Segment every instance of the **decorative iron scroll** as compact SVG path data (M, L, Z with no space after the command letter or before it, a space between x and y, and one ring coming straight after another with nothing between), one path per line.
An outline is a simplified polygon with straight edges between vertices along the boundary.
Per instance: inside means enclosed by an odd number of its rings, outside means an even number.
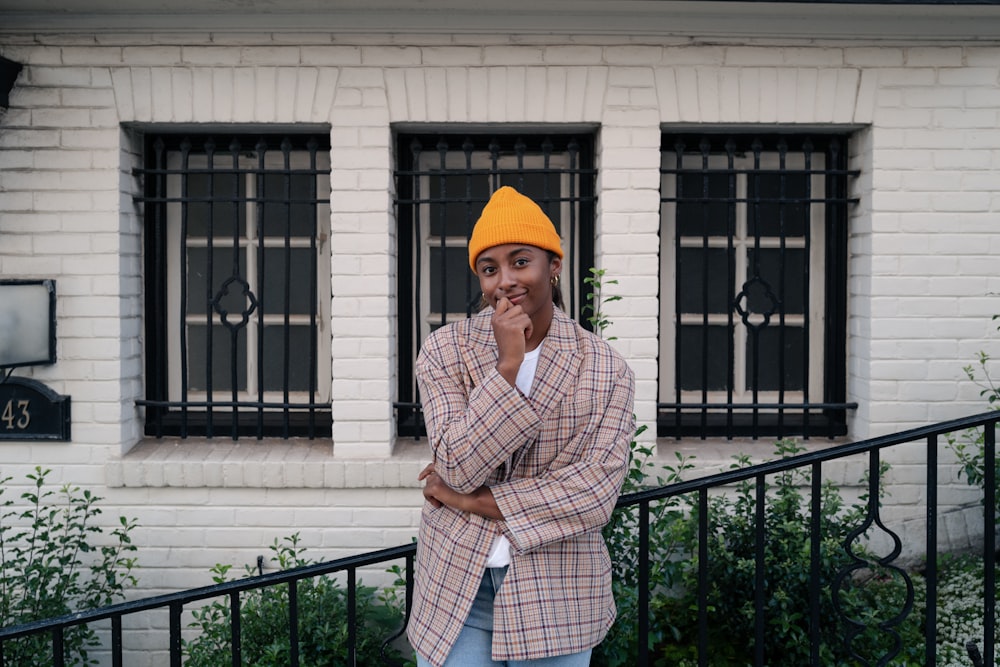
M894 640L891 650L878 658L874 664L880 667L888 665L902 650L902 639L897 629L913 610L915 594L913 581L905 570L893 564L900 554L902 545L900 537L883 523L880 516L880 500L879 493L881 473L879 449L872 449L869 453L870 457L868 486L867 513L863 522L844 539L845 550L853 563L838 571L832 585L832 601L846 628L845 641L851 656L863 665L873 664L854 651L853 641L872 626L860 619L852 616L842 596L842 591L856 581L865 570L871 572L873 577L899 576L906 583L906 594L902 609L890 618L876 621L874 629L886 633ZM874 525L891 538L893 547L889 554L874 559L863 551L859 554L854 544L860 544Z

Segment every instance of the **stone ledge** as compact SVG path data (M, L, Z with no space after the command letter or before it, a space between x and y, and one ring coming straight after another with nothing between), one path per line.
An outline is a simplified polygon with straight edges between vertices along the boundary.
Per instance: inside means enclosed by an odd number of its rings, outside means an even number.
M105 464L107 486L114 488L146 488L169 487L192 488L312 488L316 489L393 488L418 488L417 475L430 459L426 448L408 443L398 446L393 458L335 459L331 443L299 440L267 440L248 442L189 440L143 441L127 453Z

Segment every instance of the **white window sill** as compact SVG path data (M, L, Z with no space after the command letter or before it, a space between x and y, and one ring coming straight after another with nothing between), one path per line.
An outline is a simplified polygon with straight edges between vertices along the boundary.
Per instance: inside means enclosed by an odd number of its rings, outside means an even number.
M410 442L398 445L392 458L338 459L334 457L332 444L328 441L290 440L232 441L197 439L164 439L142 441L124 455L105 464L108 487L149 488L301 488L305 489L400 488L420 488L416 477L430 459L425 443Z

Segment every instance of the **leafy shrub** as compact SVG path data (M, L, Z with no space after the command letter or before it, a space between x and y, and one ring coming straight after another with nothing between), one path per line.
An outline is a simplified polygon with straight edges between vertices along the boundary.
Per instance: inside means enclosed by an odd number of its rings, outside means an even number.
M985 490L986 482L985 469L985 435L983 429L975 429L956 437L949 433L947 440L960 464L960 476L965 476L969 483ZM1000 389L989 373L989 363L992 359L985 351L979 351L976 363L965 366L963 370L968 379L980 387L980 396L985 399L990 409L1000 410ZM1000 523L1000 494L997 494L994 512L998 523ZM996 478L1000 478L1000 456L995 460L996 470ZM993 320L1000 319L1000 315L994 315Z
M917 664L924 647L919 613L899 617L906 602L906 579L890 568L879 568L866 555L862 545L851 545L860 562L850 558L842 546L850 533L863 522L866 498L847 508L837 488L829 482L822 487L821 507L822 537L820 545L821 664L853 664L850 651L866 659L898 652L896 665ZM766 488L765 599L765 664L795 666L811 663L809 629L810 515L800 489L809 482L807 471L790 471L776 475ZM708 639L713 667L751 664L754 659L754 611L756 492L753 483L743 482L731 493L711 497L708 504ZM651 507L649 532L651 609L649 648L657 664L682 667L697 664L698 508L694 499L674 496ZM638 634L636 617L638 593L637 568L638 550L637 507L619 509L604 533L614 564L613 581L620 617L603 644L595 650L594 665L612 667L635 664ZM638 490L649 473L651 450L633 443L633 457L624 491ZM666 477L657 479L659 485L678 481L694 464L680 454L676 465L665 467ZM841 612L867 626L847 647L842 640L848 629L840 622L835 603ZM794 441L778 441L775 453L788 457L803 450ZM875 628L881 622L903 637L898 646L893 634ZM857 568L855 575L838 579L838 572ZM737 467L749 464L745 457L738 457ZM839 584L836 601L831 591Z
M773 484L766 484L765 519L766 541L764 547L766 664L796 666L810 663L808 608L810 583L818 584L820 595L820 658L824 664L851 664L850 652L872 659L895 652L893 635L873 629L881 623L898 632L920 632L919 623L909 616L910 625L899 629L893 619L902 611L906 579L894 568L878 566L859 540L851 542L852 557L843 548L866 515L868 499L864 494L856 504L846 507L838 488L829 480L821 486L820 511L819 580L810 581L811 547L811 511L800 489L810 484L810 472L800 469L778 473ZM754 588L756 491L749 481L739 484L734 497L713 497L709 509L708 567L710 624L722 645L728 640L736 660L731 664L744 664L752 658L754 647ZM697 586L697 558L685 573L688 606L694 605ZM792 440L777 441L775 455L785 457L801 453L804 449ZM857 620L857 627L834 621L842 616ZM858 631L849 647L842 640ZM739 467L750 463L742 456Z
M591 289L585 296L586 302L582 307L582 313L591 313L585 317L595 333L603 337L605 330L613 323L605 315L603 308L606 304L622 300L621 295L604 295L603 290L605 285L617 285L619 281L611 279L605 279L606 269L589 268L590 276L584 278L583 282ZM616 340L616 337L607 337L607 340Z
M304 667L338 667L348 664L347 591L332 577L320 576L297 581L299 660ZM290 664L289 615L289 590L287 584L249 590L242 594L240 619L242 659L244 663L262 667L283 667ZM358 665L386 665L403 664L399 650L389 645L383 656L382 643L402 627L403 607L396 590L391 588L381 593L359 582L356 588L357 639L356 652ZM199 630L197 636L184 642L185 665L192 667L224 667L232 664L232 649L230 643L231 613L228 599L215 601L195 612L191 626ZM302 555L306 548L299 546L299 533L271 545L272 559L281 571L313 563ZM215 584L225 583L231 566L218 564L212 570ZM245 575L252 576L258 573L248 564Z
M137 522L121 517L111 534L111 544L101 544L102 527L93 522L102 511L96 505L101 499L87 490L65 485L57 493L43 489L51 470L36 467L34 473L26 475L35 488L20 495L27 503L27 510L10 509L15 502L9 499L0 504L0 626L10 626L61 616L72 612L106 606L122 598L125 586L137 583L132 573L137 560L128 554L137 551L129 536ZM51 638L47 633L4 642L3 654L7 665L39 664L40 656L51 655ZM98 664L88 652L100 644L96 633L86 626L74 626L64 632L64 658L69 665ZM12 477L0 479L0 497Z
M941 559L939 567L938 652L939 663L948 667L968 664L966 644L974 641L982 651L984 579L983 561L980 557L969 555L946 555ZM975 429L956 436L948 433L947 440L960 465L959 476L964 476L970 484L985 490L986 482L985 433L983 429ZM980 395L991 409L1000 411L1000 388L989 373L990 354L980 350L975 363L962 367L966 377L980 388ZM1000 495L997 495L994 510L995 521L1000 525ZM996 460L996 478L1000 478L1000 459ZM994 639L1000 643L1000 624ZM1000 319L1000 315L993 315L993 321Z
M593 665L610 667L624 667L636 664L638 639L639 544L639 506L633 505L616 510L603 532L612 564L612 587L618 610L618 619L603 642L594 650ZM685 565L677 554L686 553L694 542L695 523L690 520L688 507L682 498L675 496L661 501L650 509L650 588L659 592L673 590L680 580ZM623 487L623 495L642 490L652 475L652 449L633 441L630 462ZM657 478L658 486L681 481L684 472L693 467L688 458L678 454L676 466L663 466L667 476ZM650 646L663 640L663 627L654 623L650 628ZM637 437L646 429L641 425L636 432Z

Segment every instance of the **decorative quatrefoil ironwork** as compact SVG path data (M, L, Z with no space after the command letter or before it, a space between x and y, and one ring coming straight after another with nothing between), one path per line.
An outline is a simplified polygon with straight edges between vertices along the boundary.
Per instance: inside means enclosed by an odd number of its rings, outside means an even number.
M222 285L212 301L212 307L220 316L223 324L231 331L235 331L246 326L251 315L255 311L258 302L249 284L242 277L234 275L228 278ZM243 294L245 307L240 314L240 321L236 324L229 321L230 314L222 304L222 300L229 296L233 284L239 285L239 293Z
M734 306L746 326L753 329L758 329L768 326L772 315L778 312L780 308L780 302L773 292L769 283L758 275L756 275L744 283L734 302ZM763 301L769 304L768 309L758 312L752 311L750 307L751 301L758 303Z

